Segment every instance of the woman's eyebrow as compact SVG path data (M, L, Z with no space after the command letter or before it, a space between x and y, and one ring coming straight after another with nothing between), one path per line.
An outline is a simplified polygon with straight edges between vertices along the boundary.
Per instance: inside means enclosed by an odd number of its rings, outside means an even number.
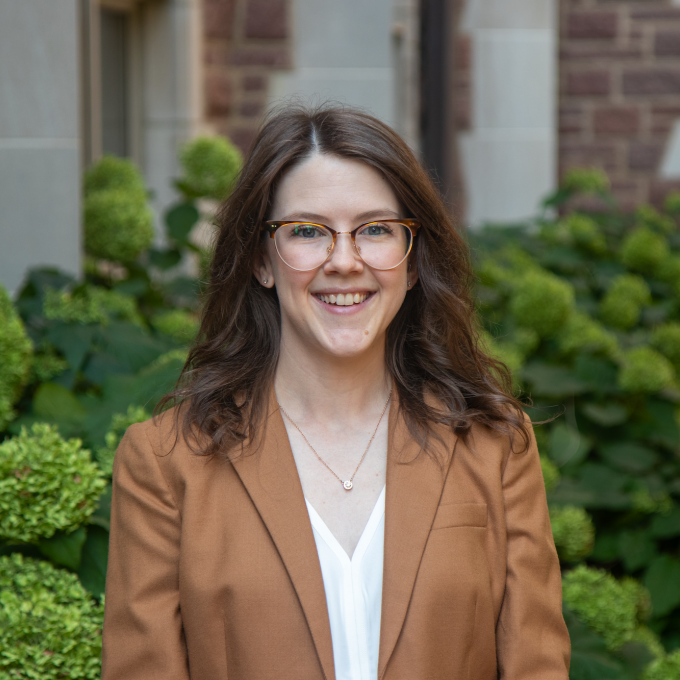
M355 216L354 221L362 222L374 219L383 218L387 219L388 217L399 218L399 214L393 210L389 209L375 209L377 210L366 211ZM283 217L280 221L307 220L318 223L324 224L327 216L315 213L307 212L295 212Z

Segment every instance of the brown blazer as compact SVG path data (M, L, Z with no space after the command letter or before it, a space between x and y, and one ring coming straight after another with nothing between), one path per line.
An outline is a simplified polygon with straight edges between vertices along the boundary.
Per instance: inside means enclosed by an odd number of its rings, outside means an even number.
M260 447L249 447L232 463L193 455L182 440L174 449L173 417L131 426L116 453L104 630L103 680L331 680L335 679L331 635L322 576L311 526L285 427L274 401ZM560 571L551 533L536 442L523 454L510 453L509 441L478 426L467 447L450 432L444 432L443 468L410 437L394 400L389 415L383 590L378 677L383 680L568 680L569 638L562 616Z

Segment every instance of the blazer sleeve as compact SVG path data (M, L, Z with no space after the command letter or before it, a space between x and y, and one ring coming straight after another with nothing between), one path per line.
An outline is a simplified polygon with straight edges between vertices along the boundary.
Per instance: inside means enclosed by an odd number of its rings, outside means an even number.
M499 678L503 680L567 680L570 660L570 639L562 614L562 595L560 566L553 540L539 455L531 426L527 423L531 446L523 453L509 452L502 479L507 533L507 561L506 586L497 627L497 647Z
M179 554L181 530L181 517L164 477L155 451L148 438L153 426L150 421L129 428L118 449L114 460L111 523L103 634L102 680L189 680L186 649L179 604Z

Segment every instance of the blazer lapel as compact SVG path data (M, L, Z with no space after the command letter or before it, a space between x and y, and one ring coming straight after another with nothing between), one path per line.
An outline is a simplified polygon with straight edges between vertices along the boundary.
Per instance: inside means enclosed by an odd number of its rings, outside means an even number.
M387 465L383 586L378 674L379 679L383 677L404 623L420 563L438 506L457 437L450 431L444 432L440 431L445 447L443 451L440 443L433 440L432 444L439 456L439 463L426 453L411 436L400 412L395 398L390 409Z
M265 432L259 442L244 446L243 454L233 461L233 465L265 524L284 563L302 606L326 680L335 680L332 641L323 580L314 537L302 489L285 427L272 389Z

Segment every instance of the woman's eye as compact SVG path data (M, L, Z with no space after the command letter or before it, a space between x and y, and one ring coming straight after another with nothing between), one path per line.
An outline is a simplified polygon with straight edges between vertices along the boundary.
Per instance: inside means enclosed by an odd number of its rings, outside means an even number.
M373 224L365 226L361 233L367 236L379 236L391 233L389 229L386 225L380 224Z
M293 234L296 236L299 236L303 238L312 238L319 235L316 227L308 225L296 225L293 230Z

